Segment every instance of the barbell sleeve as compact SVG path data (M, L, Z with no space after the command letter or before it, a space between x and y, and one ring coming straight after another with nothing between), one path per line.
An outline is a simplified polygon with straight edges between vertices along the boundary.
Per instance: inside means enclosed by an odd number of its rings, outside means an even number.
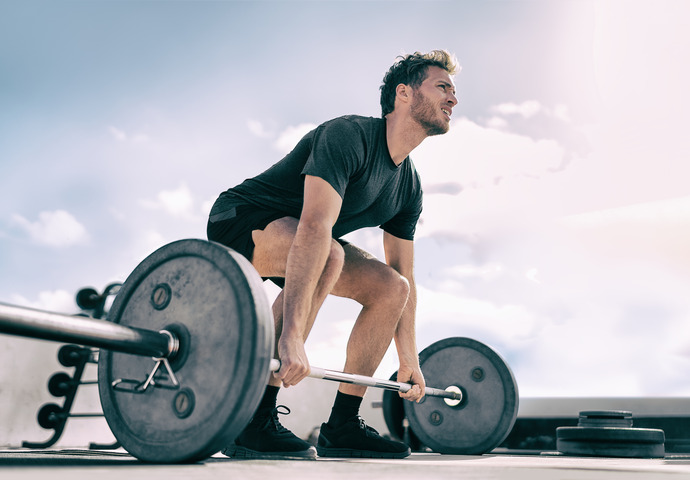
M389 380L378 379L366 376L325 369L311 366L310 369L309 377L318 379L322 379L339 382L396 391L404 393L408 391L412 388L411 384ZM445 398L459 401L462 400L462 393L444 390L430 387L425 387L425 395ZM270 371L277 372L281 366L279 359L272 359L270 363Z
M0 332L8 334L67 343L73 343L125 353L149 356L159 358L172 356L178 349L177 339L170 333L125 326L102 320L86 317L69 315L0 303Z

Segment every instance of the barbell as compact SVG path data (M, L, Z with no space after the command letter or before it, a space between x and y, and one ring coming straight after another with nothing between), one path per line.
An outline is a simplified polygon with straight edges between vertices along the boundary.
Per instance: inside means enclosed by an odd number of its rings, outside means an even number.
M156 250L138 265L123 284L110 309L108 321L61 314L0 303L0 333L100 347L98 370L99 395L105 419L118 442L134 457L152 463L184 463L204 460L232 442L249 422L262 396L270 372L280 369L279 361L272 358L274 335L272 312L259 275L244 257L221 244L195 239L175 241ZM446 389L427 387L422 403L405 402L405 412L416 435L429 447L441 453L483 454L499 445L507 436L517 417L518 394L513 374L500 356L489 347L469 339L455 338L437 342L420 353L420 365L429 384L446 385ZM404 392L412 388L409 384L312 367L310 377Z

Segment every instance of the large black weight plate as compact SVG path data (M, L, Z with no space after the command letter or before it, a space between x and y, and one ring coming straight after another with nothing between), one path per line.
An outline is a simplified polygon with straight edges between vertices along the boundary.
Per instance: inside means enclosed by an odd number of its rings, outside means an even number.
M636 458L661 458L665 456L665 436L663 430L638 428L600 427L576 427L557 427L557 450L561 453L568 455L583 456L594 456Z
M516 420L519 400L518 388L511 370L502 358L491 348L475 340L462 337L452 337L435 343L420 352L420 363L427 385L443 389L451 385L459 387L463 394L463 402L451 408L442 398L426 396L421 403L405 402L404 407L412 430L422 443L438 453L476 455L487 453L500 445L510 432Z
M617 411L584 411L580 412L577 426L560 427L556 429L557 435L557 450L561 453L568 455L640 458L659 458L665 456L665 435L663 430L655 429L632 428L633 423L632 412L616 410Z
M123 285L111 307L108 319L119 324L153 330L170 329L181 333L181 354L170 360L181 388L175 389L151 387L143 394L114 390L111 383L119 379L143 381L155 365L151 358L101 350L98 369L100 399L106 419L113 433L125 450L143 461L159 463L179 463L203 460L221 449L235 438L249 421L260 399L268 377L273 341L273 324L271 311L258 274L244 257L218 244L194 239L175 242L162 247L139 264Z

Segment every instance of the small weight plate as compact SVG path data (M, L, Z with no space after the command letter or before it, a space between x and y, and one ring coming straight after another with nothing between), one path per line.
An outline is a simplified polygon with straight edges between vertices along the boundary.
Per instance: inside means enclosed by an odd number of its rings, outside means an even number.
M463 400L459 405L451 407L442 398L426 396L421 403L405 402L404 407L412 430L422 443L438 453L476 455L489 452L501 444L510 432L516 420L519 401L518 388L511 370L502 358L491 348L475 340L462 337L453 337L436 342L420 352L420 365L428 386L443 389L449 386L458 386L463 394Z
M57 429L60 425L60 424L65 422L67 416L61 407L56 404L49 403L42 406L37 415L37 420L40 426L45 429Z
M102 299L96 290L90 287L79 290L76 296L76 302L79 307L84 310L92 310L96 308Z
M106 351L100 353L98 370L100 398L107 422L119 443L132 455L144 461L158 463L178 463L200 461L217 452L236 438L249 421L258 405L268 377L274 334L271 310L258 274L244 257L219 244L191 239L171 243L154 252L135 268L120 290L110 310L109 320L124 325L158 331L167 328L179 332L181 354L169 360L180 385L178 389L152 387L140 394L114 389L112 385L118 380L144 381L155 363L149 357Z
M66 373L62 372L58 372L51 376L48 382L48 390L53 396L57 397L61 397L65 396L71 392L75 384L72 377Z
M90 348L76 345L68 344L61 347L58 352L58 360L63 366L72 367L82 365L88 361L91 354Z
M665 436L663 430L640 428L594 427L581 427L557 427L557 450L562 454L581 456L595 456L637 458L660 458L665 456Z

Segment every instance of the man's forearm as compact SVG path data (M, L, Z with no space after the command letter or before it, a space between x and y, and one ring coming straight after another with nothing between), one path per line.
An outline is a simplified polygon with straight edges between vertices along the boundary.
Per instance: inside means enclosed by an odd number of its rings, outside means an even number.
M293 338L298 337L303 339L305 332L306 323L312 307L312 299L319 279L324 269L330 250L331 230L322 225L309 225L299 224L287 261L285 282L283 330L283 334Z
M418 366L419 362L416 341L416 307L417 301L416 288L414 279L407 277L410 284L410 291L407 303L404 309L397 327L394 338L400 362L410 366Z

